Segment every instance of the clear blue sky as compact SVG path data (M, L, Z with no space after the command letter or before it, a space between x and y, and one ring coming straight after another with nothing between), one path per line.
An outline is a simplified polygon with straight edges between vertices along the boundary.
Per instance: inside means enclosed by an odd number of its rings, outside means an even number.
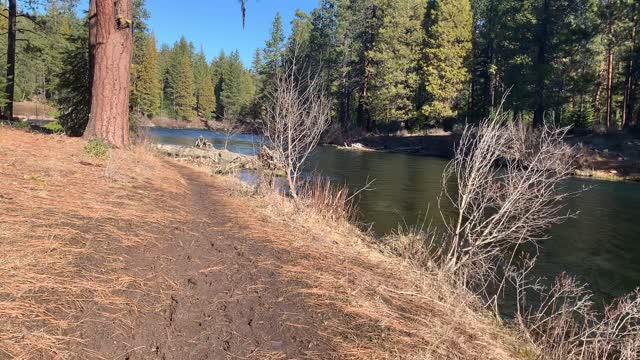
M150 13L151 17L149 21L150 28L155 32L159 45L163 43L172 44L180 39L182 35L194 43L197 51L202 46L209 61L218 54L222 48L228 53L237 49L246 66L250 66L255 49L259 47L263 47L270 34L271 25L276 13L280 11L286 35L290 30L290 23L297 8L309 12L317 6L318 0L248 0L247 7L246 28L242 28L240 5L238 0L182 0L178 1L160 0L146 0L146 6Z

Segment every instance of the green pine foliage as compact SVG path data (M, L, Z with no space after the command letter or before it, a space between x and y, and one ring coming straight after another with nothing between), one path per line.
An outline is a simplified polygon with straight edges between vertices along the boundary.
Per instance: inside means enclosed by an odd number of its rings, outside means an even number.
M426 97L421 111L430 121L440 122L444 119L456 116L462 105L462 93L469 78L469 70L468 63L472 47L472 28L473 18L469 0L435 0L428 3L427 11L424 21L425 32L424 57L422 71Z
M208 118L260 119L272 87L275 72L295 53L300 72L318 72L333 106L332 115L342 128L397 129L399 121L410 126L423 124L425 119L434 125L442 125L444 120L475 121L488 115L500 106L515 118L539 125L544 122L587 128L626 128L640 126L640 0L319 0L318 7L308 13L296 11L288 38L284 34L282 16L276 16L264 47L255 51L251 70L245 69L236 50L209 60L184 37L174 44L149 45L154 41L146 22L150 15L143 0L133 0L133 50L130 107L150 116L160 115L192 120L197 116ZM60 106L60 121L69 135L81 135L89 114L89 80L86 47L87 24L77 13L74 0L41 1L38 6L30 7L26 1L23 9L36 19L35 23L25 17L18 17L19 36L15 82L17 99L45 101ZM1 9L0 32L7 32L6 9ZM0 37L0 47L8 45L6 37ZM6 64L0 61L0 73L6 73ZM607 72L610 57L612 73ZM0 76L0 89L6 80ZM0 106L5 97L0 91Z
M194 80L193 71L189 54L184 51L178 64L174 79L175 83L175 112L177 117L183 120L193 120L196 115L195 111L196 101L194 94Z
M373 101L371 106L373 118L385 122L396 121L409 121L417 116L416 96L419 83L419 70L421 46L424 38L424 31L421 25L426 6L426 0L386 0L383 5L385 12L384 22L379 32L378 39L371 53L372 59L376 65L373 74L371 97Z
M160 77L159 58L157 50L155 37L152 35L147 38L145 47L138 73L138 79L135 85L136 93L139 98L139 108L142 113L150 117L160 114L162 91Z
M63 54L62 62L62 66L58 75L56 103L60 110L60 115L58 121L63 128L66 134L72 136L81 136L89 120L91 103L90 93L91 94L89 70L88 33L83 31L76 35L68 36L68 43L69 45Z
M231 53L224 66L221 80L220 95L221 112L219 115L223 118L234 119L238 118L244 105L243 98L243 77L244 69L239 56L238 51Z
M213 118L215 113L216 105L215 90L213 80L211 75L211 71L207 67L207 70L204 75L201 91L198 99L200 112L204 118L208 120Z

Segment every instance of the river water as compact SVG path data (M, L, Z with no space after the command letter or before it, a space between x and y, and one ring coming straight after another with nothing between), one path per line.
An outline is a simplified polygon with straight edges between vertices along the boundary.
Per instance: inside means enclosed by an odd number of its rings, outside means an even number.
M569 189L575 191L586 188L580 195L567 201L567 209L578 212L577 217L550 229L551 238L542 244L535 275L551 278L564 271L577 275L580 279L589 283L597 298L607 300L624 294L640 286L640 184L572 179L567 182ZM447 161L443 159L410 155L338 150L331 147L320 147L309 163L309 169L355 189L361 188L369 180L375 179L371 191L363 192L358 203L362 221L369 225L376 234L383 235L396 230L400 224L410 225L430 223L437 226L442 221L438 211L437 199L440 194L442 173ZM162 143L192 145L198 136L205 136L217 147L222 147L225 138L222 134L203 130L186 130L152 128L150 134ZM238 135L229 143L229 150L246 154L253 154L259 138L249 135ZM443 213L451 214L451 208L444 205Z

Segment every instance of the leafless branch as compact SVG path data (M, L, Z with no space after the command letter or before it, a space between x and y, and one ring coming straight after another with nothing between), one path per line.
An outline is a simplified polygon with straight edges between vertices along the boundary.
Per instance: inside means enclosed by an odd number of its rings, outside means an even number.
M561 182L573 173L573 150L562 141L567 129L559 129L548 126L534 130L518 122L511 122L505 115L498 113L476 126L467 126L464 130L453 160L449 164L443 174L443 195L439 201L449 201L457 211L457 215L453 220L444 217L449 241L444 242L441 264L462 285L487 295L487 289L492 285L499 294L505 284L504 271L513 265L518 251L526 243L537 245L539 241L547 238L546 230L551 226L562 222L572 214L563 211L563 200L572 194L562 191ZM497 302L494 294L494 302L497 307Z
M269 94L270 102L267 107L265 135L268 139L267 147L271 160L286 172L290 193L293 197L297 197L297 186L303 165L318 144L322 134L328 126L330 121L330 105L324 94L321 80L318 74L303 70L296 61L296 56L294 52L283 66L276 71L274 82Z

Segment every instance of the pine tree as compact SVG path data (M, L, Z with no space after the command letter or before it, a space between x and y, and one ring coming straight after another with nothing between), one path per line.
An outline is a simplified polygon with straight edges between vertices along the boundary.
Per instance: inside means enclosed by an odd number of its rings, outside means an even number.
M68 39L70 46L64 51L62 64L57 85L59 87L58 92L57 104L60 110L59 122L64 129L66 134L70 136L82 136L85 128L89 120L90 112L91 94L89 63L89 50L86 45L88 42L88 34L85 30L76 35L72 35Z
M426 0L386 0L382 5L385 11L384 22L379 32L378 40L371 54L374 64L374 74L372 80L371 104L373 118L382 121L405 121L416 117L416 96L419 79L419 65L421 44L424 38L424 31L422 27L422 19L426 6Z
M216 103L216 107L215 112L216 118L222 118L223 114L223 106L221 98L222 84L224 72L227 66L227 58L224 50L221 50L218 56L212 62L210 68L211 75L215 93Z
M422 111L430 120L439 122L446 118L456 116L460 107L463 93L469 77L468 63L472 45L472 14L469 0L435 0L429 1L425 21L426 38L424 48L423 79L425 83L426 103L422 106Z
M229 57L225 67L224 67L221 81L220 100L222 107L222 111L220 115L224 118L229 119L237 119L240 114L243 105L242 82L243 73L244 69L238 52L234 50Z
M183 53L182 57L179 63L175 87L175 104L176 116L184 120L192 120L196 115L194 110L196 103L194 95L194 87L193 72L190 58L188 53Z
M266 43L263 51L263 55L266 71L271 75L280 64L282 59L283 45L285 40L283 30L281 14L278 12L275 17L272 26L270 39Z
M203 82L199 99L199 107L202 114L205 119L212 119L214 115L216 108L216 103L214 83L212 79L211 72L208 68L204 75Z
M152 33L147 39L147 43L140 63L138 74L138 80L136 83L136 93L138 94L140 110L146 115L151 117L160 113L162 91L161 87L159 63L159 56L157 51L155 38Z
M196 101L196 111L199 113L204 113L203 107L201 103L204 95L204 87L207 80L207 74L209 73L209 69L204 52L201 48L200 53L195 56L193 67L194 79L194 93ZM209 78L210 80L210 73Z
M242 70L241 87L241 92L242 96L241 103L241 115L254 115L254 105L257 91L254 77L251 72L244 69Z

